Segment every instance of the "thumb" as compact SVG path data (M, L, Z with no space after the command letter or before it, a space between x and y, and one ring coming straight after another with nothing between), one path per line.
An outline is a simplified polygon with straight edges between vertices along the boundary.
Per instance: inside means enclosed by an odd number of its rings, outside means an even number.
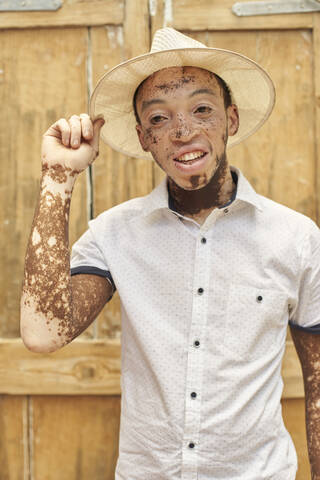
M100 131L105 122L104 118L100 117L93 122L93 137L90 143L94 150L98 153L99 149L99 143Z

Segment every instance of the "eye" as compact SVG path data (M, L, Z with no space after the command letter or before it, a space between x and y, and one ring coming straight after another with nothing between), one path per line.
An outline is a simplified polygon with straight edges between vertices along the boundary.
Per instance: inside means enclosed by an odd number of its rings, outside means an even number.
M167 118L161 115L156 115L150 119L150 123L154 125L161 123L162 121L166 119Z
M200 106L196 108L195 113L203 113L208 114L212 112L212 108L208 106Z

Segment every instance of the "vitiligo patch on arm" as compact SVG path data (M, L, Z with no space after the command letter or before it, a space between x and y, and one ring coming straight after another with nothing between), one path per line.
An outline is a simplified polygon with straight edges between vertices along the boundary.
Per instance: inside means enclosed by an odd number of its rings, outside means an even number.
M25 310L25 314L31 319L29 324L31 329L31 321L40 324L45 322L49 338L61 337L61 342L66 344L75 332L75 326L72 319L71 296L69 265L69 257L67 224L69 215L71 195L74 179L67 177L65 172L58 165L57 168L44 169L38 205L35 214L25 261L25 276L22 299L22 306Z

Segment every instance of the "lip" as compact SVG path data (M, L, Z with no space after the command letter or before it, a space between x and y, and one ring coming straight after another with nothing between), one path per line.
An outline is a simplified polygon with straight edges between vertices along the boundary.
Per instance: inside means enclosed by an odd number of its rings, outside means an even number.
M177 169L181 172L188 174L192 174L198 172L196 171L202 170L207 160L208 154L209 153L205 153L205 155L197 160L195 162L191 164L187 164L179 162L175 160L174 159L174 164Z

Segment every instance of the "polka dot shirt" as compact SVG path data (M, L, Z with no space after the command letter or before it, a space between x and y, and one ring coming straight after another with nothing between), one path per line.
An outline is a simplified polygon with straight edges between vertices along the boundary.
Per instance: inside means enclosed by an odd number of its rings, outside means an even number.
M107 277L120 294L122 318L122 355L120 444L115 480L294 480L298 464L295 449L283 422L280 402L283 386L281 370L288 324L319 333L320 316L320 230L310 218L256 193L239 168L229 166L237 182L236 193L230 204L213 210L202 225L173 211L170 206L166 179L148 195L125 202L103 213L89 223L89 228L72 248L71 273L93 273Z

